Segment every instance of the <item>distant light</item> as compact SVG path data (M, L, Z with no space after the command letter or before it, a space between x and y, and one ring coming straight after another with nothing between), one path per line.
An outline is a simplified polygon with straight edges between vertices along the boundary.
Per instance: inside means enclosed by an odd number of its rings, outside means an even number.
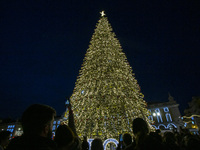
M193 120L194 120L194 117L190 118Z
M153 113L153 116L156 116L156 113Z
M84 94L84 90L83 91L82 89L81 94Z
M65 104L69 104L69 100L68 99L65 103Z
M157 115L160 116L160 113L158 111Z
M192 124L194 124L194 121L192 121Z
M19 132L21 129L22 128L18 128Z

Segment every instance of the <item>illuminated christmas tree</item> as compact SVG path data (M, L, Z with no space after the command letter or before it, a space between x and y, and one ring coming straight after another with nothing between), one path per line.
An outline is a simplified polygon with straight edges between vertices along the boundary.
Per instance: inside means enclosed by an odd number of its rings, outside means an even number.
M125 55L122 51L120 44L114 33L110 24L107 18L103 12L101 12L101 17L96 26L95 31L90 42L89 48L88 48L78 77L75 86L72 96L70 98L74 113L74 120L78 136L79 135L85 135L91 138L93 138L97 136L103 138L111 138L118 137L118 134L122 134L126 132L132 133L132 120L137 117L139 117L149 121L148 118L149 113L146 107L146 103L143 99L144 95L140 92L140 88Z

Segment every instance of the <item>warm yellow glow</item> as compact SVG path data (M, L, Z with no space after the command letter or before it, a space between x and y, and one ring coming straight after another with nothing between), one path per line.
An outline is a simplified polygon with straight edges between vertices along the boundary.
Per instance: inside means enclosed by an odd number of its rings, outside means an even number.
M91 138L98 136L104 138L112 138L118 136L119 133L126 133L124 132L132 133L132 120L137 117L141 117L149 121L148 116L149 112L146 107L146 103L143 99L144 95L141 93L140 88L125 55L122 51L121 45L120 44L114 33L111 26L108 21L107 17L101 17L96 26L96 28L91 40L84 59L79 75L77 79L73 93L71 97L71 104L73 108L75 125L78 133L78 135L85 135ZM100 15L105 16L104 10Z
M192 128L198 129L197 125L192 125Z
M100 13L102 17L105 16L105 12L103 11L100 12Z

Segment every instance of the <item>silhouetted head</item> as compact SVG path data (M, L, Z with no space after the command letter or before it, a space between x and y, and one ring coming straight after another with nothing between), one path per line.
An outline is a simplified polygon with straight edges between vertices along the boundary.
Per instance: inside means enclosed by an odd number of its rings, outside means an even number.
M123 136L123 141L125 145L126 146L130 145L132 142L132 137L129 133L125 133Z
M54 140L57 144L58 148L67 147L69 147L74 141L74 134L71 129L71 128L64 124L62 125L60 125L57 129L55 135Z
M83 136L83 139L87 141L87 136Z
M146 134L149 132L149 129L147 124L146 121L145 121L141 118L137 118L133 120L132 129L133 129L133 133L136 134L139 132Z
M42 134L47 137L51 137L53 124L54 118L55 114L56 116L56 110L51 107L46 105L38 104L33 104L25 110L22 116L21 121L24 133L25 134L35 134L40 135Z
M103 150L103 143L101 139L100 138L96 138L92 141L91 146L91 150Z
M176 139L174 133L170 132L165 132L163 138L164 142L168 143L169 144L175 143L176 141Z

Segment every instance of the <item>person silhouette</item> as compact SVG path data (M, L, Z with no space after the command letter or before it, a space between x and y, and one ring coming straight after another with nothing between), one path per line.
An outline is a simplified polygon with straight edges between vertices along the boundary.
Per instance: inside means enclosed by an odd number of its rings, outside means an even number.
M85 136L83 136L82 146L82 150L89 150L89 144L87 140L87 137Z
M58 150L68 150L72 145L74 142L75 137L73 132L70 127L64 124L60 125L57 129L55 134L54 141L56 142Z
M56 150L56 146L55 142L51 139L52 137L52 132L54 117L56 114L56 110L51 107L46 105L40 104L34 104L30 106L23 112L21 122L23 130L23 135L19 137L14 138L9 144L7 148L7 150L17 150L15 149L25 150L29 149L30 150Z

